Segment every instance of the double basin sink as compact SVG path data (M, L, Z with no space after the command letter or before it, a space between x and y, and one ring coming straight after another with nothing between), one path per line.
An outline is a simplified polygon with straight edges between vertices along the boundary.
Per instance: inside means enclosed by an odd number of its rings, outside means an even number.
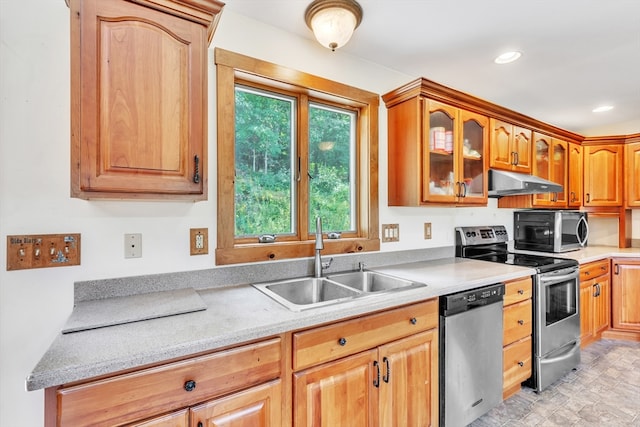
M275 282L255 284L253 286L292 311L300 311L348 301L365 296L408 290L426 286L426 284L403 279L371 271L351 271L353 272L338 273L318 278L309 277L283 280Z

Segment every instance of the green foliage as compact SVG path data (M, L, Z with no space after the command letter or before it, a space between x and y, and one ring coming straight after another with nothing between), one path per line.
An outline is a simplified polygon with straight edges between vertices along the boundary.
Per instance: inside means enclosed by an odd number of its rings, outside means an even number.
M295 99L255 91L247 88L236 87L235 156L235 236L253 236L266 233L281 234L295 233L296 202L294 198L296 181L293 174L297 172L295 141ZM323 218L324 231L342 231L354 229L351 223L351 178L352 158L351 125L355 118L353 114L312 104L309 109L309 151L310 205L308 209L311 227L315 232L315 216Z

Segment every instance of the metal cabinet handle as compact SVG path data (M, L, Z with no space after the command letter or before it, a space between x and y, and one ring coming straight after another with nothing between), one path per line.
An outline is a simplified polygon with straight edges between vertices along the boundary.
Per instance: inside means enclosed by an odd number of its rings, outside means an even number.
M519 361L518 364L521 368L522 367L524 366L524 362L523 361Z
M514 152L514 155L515 161L514 165L518 165L519 163L519 154L518 152Z
M590 193L586 193L586 202L589 203L590 201Z
M518 319L518 324L520 325L524 325L524 320L520 319L519 321Z
M194 171L193 182L197 184L200 182L200 178L199 167L200 160L198 155L195 155L194 158Z
M413 325L416 325L417 323L417 318L413 317L410 319L410 323Z
M338 344L341 346L345 346L347 342L346 338L342 337L338 340Z
M375 361L374 360L373 365L376 369L377 370L376 377L373 382L373 385L377 388L379 387L380 383L380 369L379 365L377 361Z
M523 289L519 289L517 292L518 292L518 294L522 295L524 294L524 290Z
M388 383L390 378L390 366L389 359L386 357L383 358L383 363L385 363L385 365L386 371L384 376L383 377L383 381L386 383Z
M185 391L189 392L193 391L196 387L196 382L192 380L189 380L184 383L184 387Z
M462 197L465 198L467 197L467 184L463 182L464 183L461 183L463 191L462 193Z

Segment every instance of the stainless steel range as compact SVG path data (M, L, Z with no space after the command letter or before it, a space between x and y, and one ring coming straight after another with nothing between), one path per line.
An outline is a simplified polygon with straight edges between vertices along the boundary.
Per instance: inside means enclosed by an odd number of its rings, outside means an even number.
M538 393L576 367L580 362L579 266L576 260L508 252L508 236L505 226L490 226L456 227L456 256L533 268L538 272L533 278L533 308L534 312L533 349L534 360L532 377L526 383Z

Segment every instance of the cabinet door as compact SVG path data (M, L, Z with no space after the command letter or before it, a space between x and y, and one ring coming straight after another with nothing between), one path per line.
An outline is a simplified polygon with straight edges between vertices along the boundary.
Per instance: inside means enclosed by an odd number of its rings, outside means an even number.
M614 259L613 264L611 289L612 307L612 328L634 331L640 331L640 260L632 260Z
M579 207L582 205L583 183L583 163L582 146L576 144L570 143L568 147L569 151L568 189L567 199L568 207Z
M204 25L123 0L72 0L72 105L72 196L84 198L103 197L134 198L144 194L151 197L163 194L188 195L190 199L202 199L206 169L205 153L206 147L207 29Z
M281 406L282 396L280 379L269 383L242 391L229 396L201 404L191 409L191 427L278 427L282 425L281 418Z
M594 279L590 280L582 281L580 285L580 331L581 349L592 343L595 340L593 324L594 326L594 293L597 291L593 285Z
M505 170L512 170L514 161L513 156L513 151L511 147L511 142L514 137L512 125L502 121L491 119L491 125L492 133L489 152L490 156L490 167Z
M640 142L629 144L627 144L625 150L625 174L626 196L626 205L630 207L640 207Z
M380 347L378 359L381 371L380 398L380 411L379 426L404 426L408 427L431 426L438 424L438 332L436 328Z
M609 327L610 311L611 304L610 295L610 280L608 274L607 276L603 276L595 280L595 294L593 310L593 331L598 337L604 329L605 330Z
M532 340L530 335L503 348L503 399L513 394L515 390L519 390L522 382L526 380L531 376L532 368Z
M528 129L517 126L514 126L513 134L514 134L512 145L512 150L515 155L515 160L513 170L521 173L530 174L532 170L532 164L531 160L532 152L532 131Z
M293 395L294 426L335 427L360 426L364 427L377 425L378 411L378 389L372 384L381 382L380 367L376 358L377 350L370 350L294 374Z
M453 203L457 199L454 149L454 142L458 137L457 121L459 112L456 108L429 100L428 135L428 145L425 149L425 160L423 164L423 201Z
M623 146L619 145L600 145L598 146L586 146L584 153L584 206L621 206L623 193L622 172Z
M487 154L489 130L489 121L487 117L460 109L461 139L457 141L456 149L458 153L457 182L460 186L457 191L460 195L459 201L464 204L486 204L488 195L487 170Z

